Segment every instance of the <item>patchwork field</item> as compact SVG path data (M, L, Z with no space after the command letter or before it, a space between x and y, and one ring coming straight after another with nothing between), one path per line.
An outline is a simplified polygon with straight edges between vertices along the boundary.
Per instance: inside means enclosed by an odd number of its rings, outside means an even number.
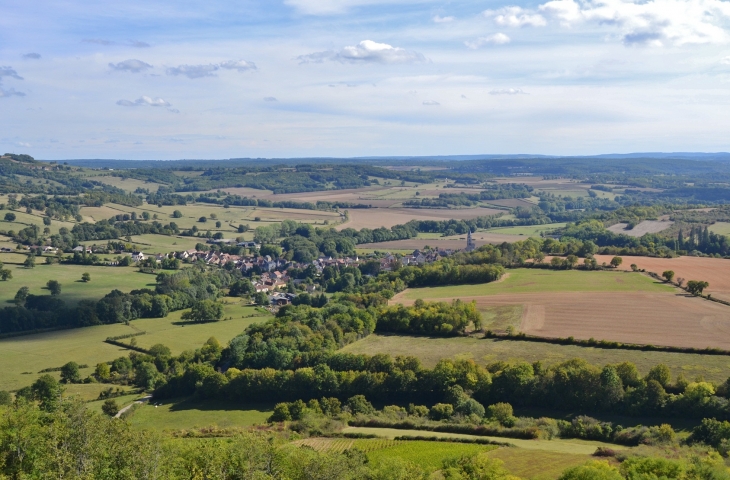
M508 362L521 361L532 362L541 361L548 365L556 364L574 358L581 358L595 365L616 364L627 360L635 363L642 374L646 374L654 366L660 363L666 364L671 369L673 377L681 373L687 378L693 379L700 375L710 381L721 383L730 376L730 357L725 356L609 349L530 342L515 340L482 339L474 337L456 337L452 338L378 334L369 336L345 347L344 352L372 355L382 353L393 355L412 355L420 358L424 365L431 368L442 358L470 358L482 365L502 360Z
M635 264L641 269L645 269L660 275L667 270L675 271L675 278L682 278L686 280L698 280L707 281L709 285L705 292L723 300L730 301L730 260L687 256L667 259L661 258L624 256L622 265L618 268L625 270L630 270L630 265ZM612 256L598 255L596 257L599 263L610 262Z
M390 227L400 224L404 224L413 219L426 220L469 219L481 216L492 215L500 212L501 210L485 208L453 209L426 209L404 208L395 208L383 209L374 208L370 209L349 209L349 220L338 227L338 229L349 228L359 229L364 228L369 228Z
M658 233L671 227L674 222L670 221L655 221L645 220L636 225L632 230L626 230L625 227L629 224L623 223L614 224L606 229L617 234L622 234L634 237L640 237L648 233Z
M43 369L59 367L69 361L75 361L80 364L86 364L90 367L81 371L82 377L90 374L97 363L110 361L120 356L126 356L130 350L104 343L107 337L127 334L142 330L148 334L136 337L139 345L144 348L160 342L171 348L174 355L183 351L200 347L209 337L214 336L224 345L232 338L242 332L251 323L265 321L268 317L262 316L250 317L258 314L254 308L243 306L238 303L229 303L224 306L224 318L233 317L233 319L214 323L180 325L180 317L184 311L173 312L167 318L134 320L130 326L119 324L90 327L14 337L0 340L0 370L3 374L0 378L0 390L13 390L32 383L38 376L38 372ZM99 384L78 386L98 389Z
M434 300L447 300L459 298L465 301L476 301L480 309L516 305L522 305L522 318L519 330L527 334L549 337L573 337L581 339L593 338L620 342L701 348L709 347L730 349L730 307L691 296L641 274L617 272L560 271L517 269L511 271L503 281L486 284L412 289L404 291L392 300L408 304L419 298Z
M159 402L159 407L152 403L145 404L139 407L129 418L130 423L135 427L159 431L172 430L182 430L215 426L223 428L232 427L245 427L264 423L273 411L273 405L242 405L238 403L212 400L203 400L185 399Z

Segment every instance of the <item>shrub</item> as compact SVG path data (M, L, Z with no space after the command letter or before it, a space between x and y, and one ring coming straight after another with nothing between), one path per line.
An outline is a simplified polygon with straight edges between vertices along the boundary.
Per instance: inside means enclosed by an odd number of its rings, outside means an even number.
M119 407L117 403L114 399L107 399L102 405L102 409L103 413L113 418L119 411Z
M449 404L440 403L434 405L429 412L429 417L433 420L443 420L452 417L454 413L454 409L453 405Z

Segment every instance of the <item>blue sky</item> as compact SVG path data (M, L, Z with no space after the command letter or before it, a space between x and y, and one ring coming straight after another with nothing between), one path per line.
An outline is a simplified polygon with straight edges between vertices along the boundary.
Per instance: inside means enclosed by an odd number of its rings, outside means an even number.
M86 158L119 158L142 159L535 153L571 155L639 151L730 151L730 0L548 0L543 2L391 0L148 1L0 1L0 151L25 152L43 159Z

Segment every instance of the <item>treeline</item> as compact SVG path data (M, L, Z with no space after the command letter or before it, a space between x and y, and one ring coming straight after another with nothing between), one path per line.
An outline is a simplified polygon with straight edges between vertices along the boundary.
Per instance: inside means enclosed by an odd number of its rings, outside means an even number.
M518 198L529 198L532 194L533 188L523 184L505 184L497 185L485 184L487 189L473 194L463 192L459 193L440 193L437 199L414 199L403 202L403 206L414 207L450 207L473 206L478 205L480 202L492 200Z
M169 312L192 307L197 302L218 298L222 294L221 290L231 284L234 278L230 273L222 269L207 271L200 267L192 267L169 274L161 274L157 276L157 284L154 290L148 289L134 290L127 294L115 289L98 301L83 300L73 307L68 307L62 299L52 295L27 295L24 301L15 306L0 308L0 333L18 332L51 328L74 328L105 324L121 323L140 318L164 318Z
M448 403L450 390L456 386L471 393L471 398L485 406L503 402L524 407L549 408L561 411L604 412L635 416L663 416L677 418L730 418L728 382L718 386L702 381L690 382L680 375L674 382L666 365L657 365L645 376L640 375L635 365L629 362L598 367L577 358L548 367L540 363L509 363L499 362L483 367L470 360L442 360L432 369L423 368L419 360L411 357L390 358L386 355L379 355L377 361L365 356L340 354L322 356L316 365L292 369L263 368L259 369L229 367L223 374L215 370L216 360L206 366L187 364L185 372L169 376L154 393L162 398L195 393L203 397L244 401L288 401L326 397L343 399L362 394L372 401L401 403ZM224 352L222 359L228 359L238 340L234 340Z

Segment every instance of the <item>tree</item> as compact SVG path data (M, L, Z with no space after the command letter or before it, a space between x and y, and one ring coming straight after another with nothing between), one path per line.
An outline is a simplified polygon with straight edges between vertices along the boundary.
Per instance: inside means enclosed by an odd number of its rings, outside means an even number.
M81 380L80 376L79 365L75 362L72 361L67 363L61 367L61 379L62 383L79 383Z
M31 397L34 399L39 401L41 408L46 411L53 411L59 406L62 394L64 389L54 377L48 374L44 374L33 383L30 388Z
M673 278L674 280L675 272L671 270L667 270L662 273L662 275L668 282L672 282Z
M55 296L60 295L61 291L61 284L56 280L49 280L46 285L51 294Z
M211 300L203 300L201 301L197 301L192 307L190 311L183 313L181 319L198 322L211 321L217 321L221 319L223 315L223 306L221 303Z
M671 372L668 366L662 364L658 364L651 369L646 377L646 381L653 380L657 381L662 387L667 387L671 380Z
M573 467L568 469L560 476L558 480L623 480L623 477L615 467L610 466L608 462L604 461L593 461L581 466Z
M621 257L615 256L611 259L610 263L612 267L617 268L622 264L623 260Z
M576 265L578 261L578 257L574 255L568 255L566 258L566 262L569 268L571 269Z
M103 404L101 408L103 413L111 417L116 416L119 411L119 406L116 401L117 400L111 399L107 399Z
M95 369L95 374L98 379L102 381L107 381L110 377L110 366L106 363L98 363Z
M687 282L687 289L691 294L696 295L702 295L703 291L708 287L709 287L709 283L704 281L699 281L691 280Z
M0 278L4 281L6 281L12 279L12 271L8 269L0 269Z
M7 391L2 390L4 391L0 391L0 406L8 406L12 404L12 395Z
M43 217L43 224L46 226L50 226L52 223L52 221L50 217L46 216L47 217Z
M198 222L203 223L207 222L207 217L203 216L201 216L200 218L199 216Z
M347 406L352 414L355 415L359 413L368 415L369 414L373 414L375 410L371 403L368 401L364 395L356 395L348 399Z
M25 268L34 268L35 266L35 255L31 253L26 258L23 264Z
M266 293L264 292L259 292L255 294L253 299L255 304L263 306L268 305L270 304L269 299Z
M174 210L173 214L172 215L173 218L182 218L183 216L182 212L179 210Z
M6 213L4 217L5 221L10 222L14 222L16 219L16 215L13 213L9 212L7 213Z
M216 221L215 225L216 227L217 228L221 228L222 224L221 221Z
M162 344L158 343L148 349L149 354L155 357L161 357L170 356L171 352L170 348Z
M26 286L22 286L17 292L14 298L14 302L16 305L21 307L24 306L29 293L29 288Z
M255 293L255 289L253 285L250 280L246 279L241 279L229 286L229 296L247 296Z
M84 272L86 273L83 273L81 278L82 282L86 283L91 281L91 277L89 273L88 272Z

